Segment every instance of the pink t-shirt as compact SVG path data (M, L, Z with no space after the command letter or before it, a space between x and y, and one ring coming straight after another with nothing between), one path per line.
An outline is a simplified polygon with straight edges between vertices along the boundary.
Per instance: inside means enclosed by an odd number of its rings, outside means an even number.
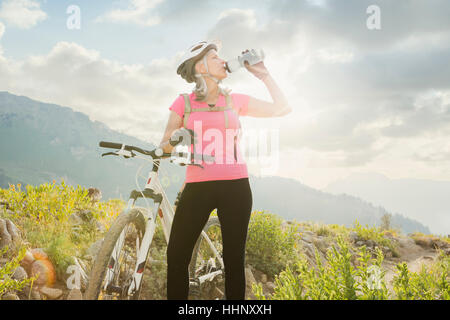
M249 96L244 94L231 94L233 105L235 112L231 110L211 112L204 111L194 112L190 113L187 125L187 128L195 131L198 137L195 146L195 153L202 154L209 156L214 156L215 160L211 161L207 159L196 160L196 163L201 164L204 168L196 166L187 166L185 183L215 180L230 180L248 177L247 166L241 154L239 146L239 116L246 116L248 109ZM184 98L181 94L174 102L169 109L175 112L183 118L185 105ZM196 95L192 92L189 96L192 109L209 107L207 103L195 101ZM226 98L221 94L216 104L217 107L226 106ZM224 111L228 113L228 129L225 129ZM189 150L192 152L192 145Z

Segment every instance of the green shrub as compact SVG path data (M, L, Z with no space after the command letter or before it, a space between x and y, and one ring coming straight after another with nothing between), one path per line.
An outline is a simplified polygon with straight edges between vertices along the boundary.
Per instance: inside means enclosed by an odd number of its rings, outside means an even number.
M342 225L334 224L327 224L315 222L305 222L300 224L300 226L307 230L311 231L318 235L318 236L331 237L336 237L340 235L343 236L347 236L349 232L348 228Z
M406 263L397 264L397 272L394 278L393 289L397 299L402 300L450 300L450 257L441 252L436 262L429 267L423 265L419 273L410 272Z
M354 226L352 230L356 232L359 238L365 240L371 240L381 246L385 246L389 248L392 252L394 257L398 257L399 255L396 247L392 241L384 236L385 234L385 230L383 230L379 227L369 227L366 225L365 227L361 226L356 219Z
M355 269L351 261L352 256L350 252L348 243L340 235L337 240L338 247L333 246L327 251L326 260L326 264L323 264L316 249L316 267L311 266L304 255L296 262L294 270L289 266L276 277L275 282L275 289L273 294L267 297L263 293L261 285L253 285L253 292L258 299L291 300L344 300L367 299L386 299L388 294L384 281L384 273L377 274L376 285L374 285L372 279L374 275L371 266L380 267L383 260L382 252L378 250L376 259L372 258L363 246L358 254L360 263Z
M0 189L0 198L5 199L11 211L0 211L0 215L11 220L22 232L22 236L30 248L43 248L54 265L59 279L63 278L66 274L67 267L73 264L72 256L81 257L93 242L103 237L103 233L96 229L95 221L100 221L107 229L124 206L123 202L113 201L92 203L88 195L88 190L79 186L75 188L65 184L63 179L61 184L51 183L46 183L39 186L26 185L27 193L23 192L20 185L10 185L9 189ZM83 210L89 211L93 219L92 223L85 223L75 226L71 225L69 219L70 215Z
M294 263L297 257L297 249L296 233L297 227L294 225L289 225L285 228L282 227L282 220L277 216L263 212L254 212L251 216L248 231L248 235L246 249L246 258L247 262L257 269L265 273L270 276L273 276L281 271L288 265Z
M0 250L0 258L6 257L9 261L4 265L0 267L0 300L5 293L17 290L20 290L27 285L32 284L36 277L29 278L19 281L12 278L12 274L13 275L20 262L23 258L26 251L26 247L22 247L15 256L11 257L12 253L10 252L8 255L8 247L6 246Z

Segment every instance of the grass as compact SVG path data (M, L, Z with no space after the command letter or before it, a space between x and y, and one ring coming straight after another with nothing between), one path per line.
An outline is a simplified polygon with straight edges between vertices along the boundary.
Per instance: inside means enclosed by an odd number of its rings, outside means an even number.
M10 185L9 189L0 189L0 199L6 200L10 210L0 210L0 216L11 220L18 228L28 248L43 248L49 257L50 261L54 264L58 279L62 280L66 275L67 268L74 263L73 257L82 257L91 244L98 239L103 237L103 233L96 228L95 220L104 225L106 230L125 205L120 201L115 200L105 203L101 202L93 203L87 195L88 190L79 186L76 188L66 185L62 179L62 184L48 183L35 187L30 185L26 185L26 192L22 191L21 185ZM83 210L88 210L93 218L92 223L86 222L74 227L69 220L69 216Z

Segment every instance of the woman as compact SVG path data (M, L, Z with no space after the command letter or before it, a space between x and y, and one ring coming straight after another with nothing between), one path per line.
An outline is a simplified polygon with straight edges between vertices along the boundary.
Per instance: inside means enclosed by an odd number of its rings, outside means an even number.
M240 126L239 116L268 117L283 116L291 111L287 104L287 100L262 62L250 66L246 65L247 70L264 82L274 102L270 103L242 94L230 94L219 86L220 82L227 77L225 62L217 55L220 48L220 41L202 41L189 49L179 63L177 71L187 82L195 82L196 86L190 95L179 95L170 108L170 115L161 144L164 152L170 153L173 148L168 139L186 129L193 129L198 138L194 145L195 153L208 154L208 149L215 160L201 162L201 166L187 166L184 188L180 195L173 222L167 252L167 299L188 299L189 283L188 267L195 244L212 211L217 208L217 213L221 224L223 247L223 256L225 268L225 295L227 299L245 299L245 273L244 268L245 246L252 205L252 195L248 179L247 167L240 154L238 134ZM229 148L230 140L225 138L231 129L233 133L233 147ZM207 145L214 138L215 149ZM228 141L217 142L218 137Z

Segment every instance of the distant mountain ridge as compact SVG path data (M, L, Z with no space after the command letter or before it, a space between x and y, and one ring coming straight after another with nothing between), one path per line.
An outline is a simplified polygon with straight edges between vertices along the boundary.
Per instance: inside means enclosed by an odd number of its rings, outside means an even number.
M91 121L87 115L74 111L70 108L42 102L0 91L0 148L4 151L0 155L0 187L7 188L9 183L17 183L37 185L55 180L59 183L62 177L67 184L99 188L102 192L104 201L113 198L128 199L129 193L135 187L135 174L143 162L110 156L102 158L101 154L108 151L98 146L99 141L109 141L135 145L147 149L155 148L152 144L112 130L99 121ZM310 188L295 180L278 177L258 177L250 176L253 193L253 209L269 211L287 219L318 221L328 223L351 225L356 219L363 224L378 224L381 216L388 212L383 208L374 206L355 197L343 195L334 195ZM165 161L162 164L162 175L168 196L173 202L184 178L185 168ZM406 233L416 231L430 233L428 227L412 219L396 214L393 218L393 224L399 226ZM140 183L145 182L149 165L141 173Z
M434 233L439 233L445 235L450 234L450 181L437 181L418 179L390 179L383 175L376 173L355 173L343 179L340 179L328 185L324 190L336 194L340 194L344 193L353 195L382 206L392 212L396 212L402 214L408 213L409 217L417 219L426 223L431 227Z

